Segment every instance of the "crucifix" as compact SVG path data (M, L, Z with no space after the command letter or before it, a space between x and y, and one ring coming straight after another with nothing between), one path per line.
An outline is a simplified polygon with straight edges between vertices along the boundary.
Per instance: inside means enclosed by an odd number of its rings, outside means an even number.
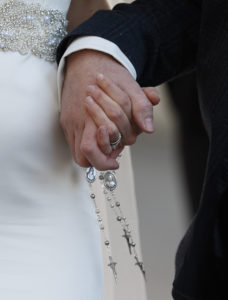
M113 259L110 255L109 258L110 263L108 265L112 270L115 280L117 280L117 276L116 267L117 263L113 261Z
M135 256L136 263L134 264L139 267L145 279L146 279L146 271L145 271L143 262L140 262L137 256Z
M132 249L131 251L132 246L131 242L130 238L131 240L131 236L129 232L125 229L123 229L124 233L125 234L121 236L124 237L126 239L130 254L132 254Z

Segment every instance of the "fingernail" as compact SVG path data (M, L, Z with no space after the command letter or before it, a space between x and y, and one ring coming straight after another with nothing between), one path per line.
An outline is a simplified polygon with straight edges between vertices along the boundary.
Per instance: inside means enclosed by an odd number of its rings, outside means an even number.
M99 73L97 77L99 77L97 78L101 80L104 79L104 75L101 73Z
M95 86L91 85L89 85L87 89L88 92L91 93L95 90Z
M153 120L151 117L149 117L145 119L144 122L144 126L147 131L152 132L154 131L154 127Z
M94 103L94 101L92 97L91 96L87 96L86 98L89 103Z

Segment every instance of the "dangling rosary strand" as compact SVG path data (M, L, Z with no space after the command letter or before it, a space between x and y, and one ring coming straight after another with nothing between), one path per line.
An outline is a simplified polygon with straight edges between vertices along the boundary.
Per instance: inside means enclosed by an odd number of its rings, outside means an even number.
M116 219L120 225L123 232L122 236L126 241L129 251L130 255L133 255L135 260L135 265L138 266L144 277L146 280L146 275L143 262L139 258L136 249L136 244L133 239L129 224L127 223L127 219L124 215L121 208L121 204L116 198L114 191L117 187L117 183L115 171L106 171L104 172L99 172L98 176L102 186L103 192L105 199L112 211ZM109 261L108 267L112 270L115 281L117 280L117 272L116 267L117 263L113 259L111 253L111 249L110 240L107 235L108 234L105 228L102 216L101 217L101 212L97 205L95 192L94 194L93 190L93 186L92 186L96 179L97 172L95 168L91 167L86 170L86 178L89 184L91 190L91 194L90 196L94 203L97 218L107 252L108 253Z

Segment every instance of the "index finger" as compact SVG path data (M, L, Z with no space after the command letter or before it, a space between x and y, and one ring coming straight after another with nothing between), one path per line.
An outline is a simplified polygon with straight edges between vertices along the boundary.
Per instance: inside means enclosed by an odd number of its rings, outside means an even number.
M113 156L106 155L101 151L98 145L97 140L97 128L95 124L92 119L88 116L86 119L85 123L85 127L82 136L81 144L80 145L80 149L83 154L90 163L94 167L99 170L111 170L118 169L119 165L115 158L111 157Z
M131 118L131 102L129 97L128 94L121 90L119 86L112 81L107 77L100 73L99 75L98 73L96 80L99 87L115 102L120 106L130 120Z

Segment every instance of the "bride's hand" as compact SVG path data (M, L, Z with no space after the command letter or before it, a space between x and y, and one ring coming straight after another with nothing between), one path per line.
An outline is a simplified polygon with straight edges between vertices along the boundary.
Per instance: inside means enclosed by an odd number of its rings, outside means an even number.
M100 148L106 155L112 153L112 157L117 157L125 145L130 145L136 142L137 135L142 132L134 123L132 117L131 100L128 95L109 79L100 74L97 78L96 85L90 86L88 88L88 96L85 101L87 110L94 121L98 128L97 135L97 141ZM154 105L158 104L160 100L158 93L155 88L150 87L142 89L144 92L148 100ZM120 146L117 150L113 151L109 143L118 140L119 133L121 133L122 137Z

